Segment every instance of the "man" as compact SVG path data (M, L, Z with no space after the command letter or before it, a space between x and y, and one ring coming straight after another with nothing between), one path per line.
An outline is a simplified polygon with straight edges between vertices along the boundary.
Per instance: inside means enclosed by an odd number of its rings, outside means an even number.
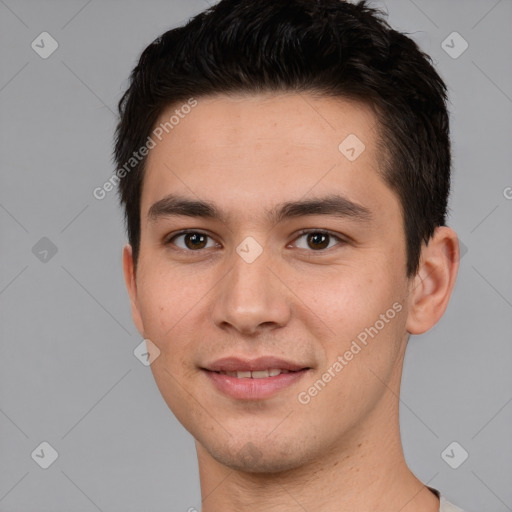
M164 34L144 50L121 102L115 154L129 240L123 254L124 273L136 326L147 342L153 375L167 405L196 440L204 512L237 511L437 512L459 510L418 480L405 463L399 432L399 387L408 336L429 330L445 312L456 277L459 255L457 236L445 223L450 180L450 148L445 84L412 40L390 28L378 12L362 2L356 5L337 0L223 0L185 25Z

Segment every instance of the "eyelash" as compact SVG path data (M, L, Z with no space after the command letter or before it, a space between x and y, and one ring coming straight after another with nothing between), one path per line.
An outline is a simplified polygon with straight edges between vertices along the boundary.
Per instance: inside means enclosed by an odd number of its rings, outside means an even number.
M321 234L329 236L337 241L336 245L343 246L348 242L331 231L322 229L304 229L299 232L299 235L294 240L294 242L304 236L311 234ZM166 245L174 245L174 241L179 237L189 234L196 234L205 236L211 239L214 239L210 235L201 231L191 229L181 231L173 235L163 242ZM328 248L316 250L310 249L306 251L313 253L323 253L333 248L328 246ZM184 249L178 246L177 250L190 253L203 251L204 249L190 250L192 249Z

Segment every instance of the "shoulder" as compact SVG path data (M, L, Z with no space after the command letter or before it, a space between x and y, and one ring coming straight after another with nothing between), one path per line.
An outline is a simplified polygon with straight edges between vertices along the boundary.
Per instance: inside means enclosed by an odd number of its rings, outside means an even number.
M427 487L430 491L434 493L439 499L440 501L440 505L439 512L464 512L463 510L449 502L438 490L431 487Z
M460 508L454 505L447 500L441 495L440 498L440 507L439 512L464 512Z

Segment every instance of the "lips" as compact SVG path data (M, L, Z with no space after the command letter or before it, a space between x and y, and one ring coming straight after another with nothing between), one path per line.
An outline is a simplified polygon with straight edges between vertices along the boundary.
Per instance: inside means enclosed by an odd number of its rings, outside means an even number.
M296 383L304 377L311 368L304 364L300 364L273 357L262 357L252 360L230 357L218 360L201 368L212 384L222 393L238 400L260 400L269 398L280 391Z
M277 376L283 373L290 373L290 370L273 368L269 369L254 371L225 371L215 372L237 378L250 378L257 379Z
M274 370L281 370L281 373L297 371L310 368L307 364L302 364L296 363L271 356L264 356L252 360L233 357L222 358L204 366L205 370L216 372L252 372L258 372ZM254 376L251 378L258 378L258 376Z

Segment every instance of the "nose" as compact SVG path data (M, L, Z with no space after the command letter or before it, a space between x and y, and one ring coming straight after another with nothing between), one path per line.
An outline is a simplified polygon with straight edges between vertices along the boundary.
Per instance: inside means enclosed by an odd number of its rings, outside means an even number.
M270 269L271 263L263 251L262 255L251 263L245 262L235 251L231 260L231 269L215 289L213 312L213 319L216 325L223 329L232 329L246 335L253 335L264 330L270 330L284 326L289 322L291 315L290 295L286 293L287 290Z

